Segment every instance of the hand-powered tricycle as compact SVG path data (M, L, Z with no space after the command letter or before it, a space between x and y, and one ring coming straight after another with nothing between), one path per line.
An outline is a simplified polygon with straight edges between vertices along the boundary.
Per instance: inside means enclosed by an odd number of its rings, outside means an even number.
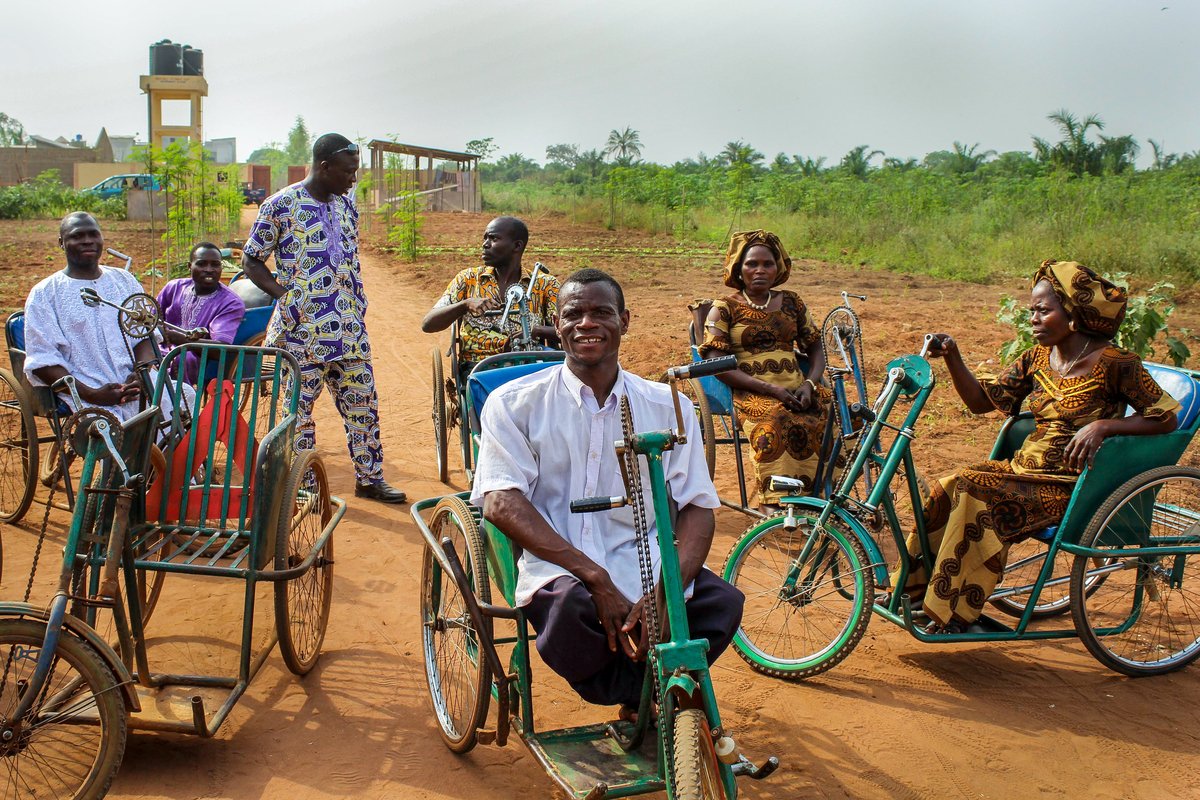
M123 755L127 727L213 736L278 641L287 668L302 676L315 665L324 636L332 592L332 533L344 512L344 502L329 495L324 466L311 450L292 457L299 375L295 359L284 351L235 346L187 344L169 353L158 375L153 404L120 425L102 415L93 421L55 595L46 608L23 602L0 603L0 771L0 797L99 798L106 793ZM153 672L149 665L144 600L138 590L139 574L169 572L244 582L244 605L236 675L182 675ZM198 356L201 370L215 362L218 375L251 375L252 380L218 380L208 386L186 430L176 415L163 442L163 460L152 466L150 455L158 429L159 407L167 393L178 405L184 386L181 369L174 369L190 351ZM263 580L274 585L275 630L263 645L253 631L256 589ZM98 633L101 614L115 633L115 646ZM254 435L260 415L269 431L260 443ZM251 394L243 416L242 392ZM189 687L181 697L168 687ZM205 694L217 707L206 707Z
M662 456L663 452L686 441L679 397L675 392L676 430L637 432L627 397L621 399L623 438L615 444L626 484L626 497L580 498L571 504L575 513L601 512L629 504L637 530L643 588L648 597L655 589L645 511L648 492L655 514L662 569L661 594L665 601L665 629L652 602L646 608L652 644L637 722L620 721L550 731L538 730L533 719L530 647L533 638L521 608L514 606L517 566L513 544L459 494L415 503L412 513L426 540L422 576L421 621L427 683L442 736L449 749L462 754L481 741L505 744L512 728L556 783L572 798L622 797L665 790L669 798L735 798L737 775L764 778L778 766L776 758L757 768L741 754L721 720L705 657L708 642L690 639ZM531 362L473 374L467 397L475 420L485 398L482 381L490 388L546 365L533 363L536 353L526 353ZM669 370L672 382L732 368L736 360L731 356ZM515 636L494 637L495 618L515 622ZM498 705L496 729L482 730L491 700ZM645 458L651 486L643 488L639 458ZM493 581L508 605L494 605L491 600ZM506 669L496 645L513 647ZM658 720L653 722L652 706L658 707Z
M787 512L752 526L730 550L723 576L747 594L746 609L733 646L754 669L779 677L800 679L821 673L843 660L861 639L872 613L901 626L921 642L997 642L1078 636L1099 662L1130 676L1160 674L1184 667L1200 654L1200 470L1175 465L1200 425L1200 373L1145 364L1153 378L1182 405L1176 431L1159 436L1109 436L1078 480L1061 523L1041 533L1012 559L990 603L1017 618L1014 628L984 615L976 632L926 633L909 597L896 590L876 603L875 588L887 587L890 579L879 547L864 520L880 514L902 553L906 543L890 488L893 476L904 475L927 570L933 562L921 514L922 500L910 448L919 416L935 384L926 356L932 337L927 336L921 354L900 357L889 363L886 383L871 408L855 410L869 423L855 438L852 454L837 491L827 500L796 496L783 499ZM1034 427L1028 413L1007 420L990 458L1009 458ZM853 489L870 461L878 467L877 478L866 500L855 498ZM1074 627L1050 629L1032 626L1034 620L1062 614L1070 608ZM899 425L889 420L901 402L908 403L907 416ZM876 451L886 430L893 438L884 452ZM908 564L902 563L896 586L904 587ZM779 488L791 486L777 477Z
M437 347L431 350L433 395L432 417L439 480L446 484L449 479L449 430L457 426L459 430L459 449L465 473L469 483L473 472L473 454L470 423L465 395L470 371L483 364L467 364L460 354L461 343L457 322L450 327L451 343L446 354L449 359L449 378L443 365L443 355ZM505 293L504 308L484 312L484 317L497 317L500 330L506 330L510 319L515 315L520 327L519 333L512 337L508 351L485 359L492 369L500 363L494 360L515 353L545 351L533 335L532 290L538 278L549 274L547 268L540 262L536 262L528 278L509 286Z

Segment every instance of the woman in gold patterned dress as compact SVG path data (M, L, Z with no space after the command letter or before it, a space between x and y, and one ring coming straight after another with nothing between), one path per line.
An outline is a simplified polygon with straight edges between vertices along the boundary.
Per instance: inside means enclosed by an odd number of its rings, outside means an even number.
M737 291L723 299L713 301L705 323L702 355L707 358L731 353L737 356L739 369L716 376L730 387L743 431L752 447L756 487L762 506L776 506L781 495L770 490L769 481L772 474L813 480L817 469L827 406L827 391L818 388L824 369L824 357L818 330L803 300L792 291L775 289L788 280L792 262L775 234L759 230L733 234L725 261L725 284ZM794 345L808 357L808 374L801 369L793 350Z
M995 410L1014 415L1025 401L1035 419L1036 427L1010 461L987 461L938 480L922 510L933 560L932 578L924 568L915 531L907 540L910 570L903 590L920 603L930 618L929 632L971 630L1002 574L1010 545L1062 521L1077 478L1108 436L1163 434L1175 430L1179 404L1159 387L1136 355L1111 344L1126 310L1126 292L1075 262L1045 261L1033 278L1031 322L1037 345L1024 352L998 377L971 374L951 336L938 333L929 355L944 358L956 391L974 414ZM1122 417L1127 404L1136 411L1132 416Z

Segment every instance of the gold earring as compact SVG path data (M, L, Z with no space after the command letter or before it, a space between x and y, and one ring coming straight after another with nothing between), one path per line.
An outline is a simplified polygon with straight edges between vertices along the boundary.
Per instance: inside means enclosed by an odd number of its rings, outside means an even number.
M1077 329L1076 322L1072 319L1069 323L1069 330L1073 331L1074 333Z

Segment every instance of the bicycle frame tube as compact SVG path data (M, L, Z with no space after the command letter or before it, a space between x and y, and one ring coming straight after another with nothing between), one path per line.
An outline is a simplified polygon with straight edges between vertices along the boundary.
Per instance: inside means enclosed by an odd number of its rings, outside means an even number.
M660 574L670 631L670 639L655 646L657 656L656 663L662 694L659 700L661 709L676 708L671 698L702 708L710 728L716 729L722 726L707 663L708 641L691 639L675 535L668 499L668 492L662 460L662 452L673 447L678 438L675 432L667 430L634 435L632 443L634 452L645 457L649 474L660 560ZM720 762L720 774L728 797L736 797L735 777L729 765ZM669 721L665 728L660 726L660 755L667 746L663 731L673 730ZM665 770L666 758L660 758L660 763Z

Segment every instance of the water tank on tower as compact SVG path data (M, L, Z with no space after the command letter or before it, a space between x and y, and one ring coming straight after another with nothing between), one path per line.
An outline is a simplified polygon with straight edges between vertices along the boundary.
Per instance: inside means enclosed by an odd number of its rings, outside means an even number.
M183 74L189 76L203 76L203 51L192 47L188 45L182 45Z
M167 39L165 39L150 46L150 75L183 75L183 50L182 45L174 43Z

